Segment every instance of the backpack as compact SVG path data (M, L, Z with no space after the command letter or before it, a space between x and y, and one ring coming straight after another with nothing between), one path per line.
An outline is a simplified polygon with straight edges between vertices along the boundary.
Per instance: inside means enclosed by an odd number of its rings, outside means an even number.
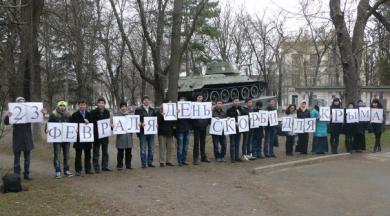
M3 193L12 192L18 192L22 191L21 180L20 175L13 173L11 174L6 174L6 175L2 177L3 184L2 189Z

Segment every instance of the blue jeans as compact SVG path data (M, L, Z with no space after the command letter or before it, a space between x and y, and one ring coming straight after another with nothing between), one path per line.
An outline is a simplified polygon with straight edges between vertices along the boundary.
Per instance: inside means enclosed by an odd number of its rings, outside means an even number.
M154 148L154 135L146 135L142 133L141 132L139 136L140 142L140 152L141 162L142 166L150 165L153 164ZM146 152L146 148L148 148L148 151L146 155Z
M266 127L265 129L265 133L264 150L264 155L266 156L270 156L274 155L274 148L273 150L277 137L277 132L276 127Z
M219 136L221 135L212 135L212 139L213 143L214 153L215 159L224 159L224 158L226 154L226 137L225 135ZM221 146L220 150L219 147L219 146Z
M240 159L239 158L239 151L240 141L241 133L237 133L237 134L230 135L230 153L231 159L232 161Z
M61 149L63 153L63 170L64 172L69 171L69 166L68 162L69 158L69 151L70 143L53 143L53 150L54 157L53 161L55 170L55 172L61 172L61 164L60 159Z
M24 176L29 176L30 164L30 151L23 151L24 157ZM20 165L20 159L21 153L20 151L18 152L14 152L14 173L20 175L21 170Z
M262 137L259 135L254 134L253 138L252 147L252 156L257 158L262 157Z
M189 138L189 131L185 132L178 132L176 137L177 139L177 159L179 164L185 163L186 161L187 153Z
M243 139L242 152L243 155L249 155L251 153L251 149L253 141L253 129L251 129L247 132L243 133L244 135Z
M100 139L93 143L93 166L95 171L100 171L99 161L100 155L100 146L102 150L102 169L108 169L109 163L108 144Z

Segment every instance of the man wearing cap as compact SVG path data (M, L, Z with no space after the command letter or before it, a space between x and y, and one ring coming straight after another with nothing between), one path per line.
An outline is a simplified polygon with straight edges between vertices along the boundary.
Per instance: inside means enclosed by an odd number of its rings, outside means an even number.
M24 179L28 180L32 180L30 173L30 152L34 147L33 143L31 127L31 123L26 123L22 124L13 124L13 141L12 145L14 154L14 173L20 175L21 170L20 165L20 160L21 152L23 152L24 158ZM11 112L7 112L4 121L5 125L9 125L9 118L14 114ZM15 99L17 103L22 103L26 101L22 96Z
M62 142L60 143L53 143L53 150L54 156L53 161L56 174L56 178L61 178L61 166L60 157L61 151L62 149L63 157L63 172L65 176L70 177L74 175L69 171L69 162L68 164L69 157L69 153L70 143L68 142ZM61 123L71 122L71 116L69 112L67 110L67 102L63 101L59 101L57 104L57 108L50 114L48 122L52 122Z

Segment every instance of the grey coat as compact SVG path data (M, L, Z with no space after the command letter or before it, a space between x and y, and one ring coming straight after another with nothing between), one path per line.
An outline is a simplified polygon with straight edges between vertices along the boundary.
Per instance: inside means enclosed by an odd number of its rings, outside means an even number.
M13 127L13 152L27 151L31 151L34 147L33 143L31 127L31 123L27 123L23 124L14 124ZM9 118L7 115L4 120L5 125L9 125Z
M116 148L119 149L123 149L132 148L133 144L132 138L132 134L128 133L129 134L118 134L116 138ZM120 114L124 116L126 115L124 114Z

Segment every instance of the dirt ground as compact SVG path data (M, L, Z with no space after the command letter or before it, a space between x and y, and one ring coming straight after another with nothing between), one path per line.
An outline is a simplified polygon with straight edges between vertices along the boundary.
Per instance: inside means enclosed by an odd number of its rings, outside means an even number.
M276 151L278 158L235 163L220 163L214 162L197 166L154 168L140 169L138 143L133 150L133 170L117 171L86 176L55 179L51 158L51 145L40 143L32 153L32 162L31 169L34 180L30 182L22 182L29 190L21 193L0 195L0 215L138 215L273 215L388 215L390 197L389 168L390 161L384 153L382 158L379 154L355 154L347 158L302 166L280 169L258 174L252 174L253 168L266 165L294 160L302 160L313 156L301 156L285 157L283 145ZM0 151L0 169L3 174L12 167L13 158L6 138L1 140ZM110 167L115 168L116 149L110 144ZM73 159L75 150L71 149L71 166L73 171L74 164ZM209 158L212 158L210 141L208 143ZM188 150L190 162L192 157L192 147ZM158 148L156 145L155 158L157 159Z

